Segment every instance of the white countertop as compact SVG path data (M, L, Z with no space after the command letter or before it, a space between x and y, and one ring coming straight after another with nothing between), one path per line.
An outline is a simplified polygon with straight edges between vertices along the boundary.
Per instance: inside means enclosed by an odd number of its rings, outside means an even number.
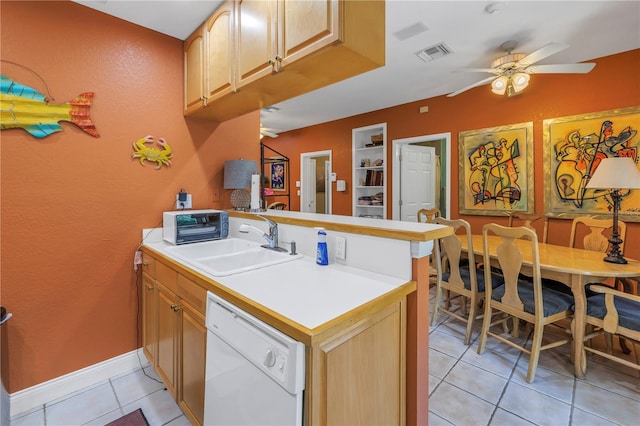
M407 283L404 279L382 275L339 264L324 266L317 265L314 258L305 256L297 260L224 277L209 276L206 272L195 267L185 264L163 249L172 245L164 242L145 242L146 246L199 273L243 296L309 329L315 328Z
M298 260L226 277L221 277L221 283L266 307L310 329L317 327L390 291L403 285L407 281L337 264L322 266L316 264L315 259L304 257Z

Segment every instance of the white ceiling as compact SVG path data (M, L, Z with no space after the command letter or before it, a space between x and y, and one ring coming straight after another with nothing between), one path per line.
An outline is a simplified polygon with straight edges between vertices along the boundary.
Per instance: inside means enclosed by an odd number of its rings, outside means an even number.
M530 53L551 42L569 43L570 48L542 60L538 64L569 63L582 62L613 54L640 48L640 0L614 1L610 0L568 1L478 1L387 0L386 23L386 66L276 105L280 111L262 113L262 126L281 132L449 93L490 76L484 73L459 72L459 68L488 68L493 60L505 53L498 47L505 41L514 40L519 43L514 52ZM222 1L180 1L76 0L82 4L183 40L214 11ZM424 62L414 54L443 41L453 53L428 63ZM394 33L416 24L423 24L428 30L400 41ZM490 14L485 9L489 5L496 5L500 11ZM531 77L531 84L545 78L544 74ZM487 85L471 90L490 90Z

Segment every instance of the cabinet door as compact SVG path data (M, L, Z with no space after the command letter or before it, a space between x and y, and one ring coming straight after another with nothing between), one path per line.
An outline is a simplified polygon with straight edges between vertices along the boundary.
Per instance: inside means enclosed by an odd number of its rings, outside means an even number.
M233 66L232 67L234 41L233 28L233 3L230 1L225 1L206 22L205 27L205 46L206 52L205 93L207 104L229 93L233 90L232 84Z
M292 62L339 40L339 0L313 0L309 1L287 0L281 0L279 4L278 41L278 51L283 60L281 66L285 67Z
M176 397L177 369L177 353L179 309L175 294L158 282L156 284L157 295L157 323L158 345L156 367L158 373L172 395Z
M142 345L144 354L152 365L155 365L157 345L156 322L155 284L155 280L151 277L143 273L142 278Z
M204 26L202 26L192 34L184 43L184 75L185 81L184 88L184 104L185 114L201 109L204 105L204 51L205 46L203 33L204 31Z
M320 423L340 425L369 425L373 424L396 425L405 424L404 409L405 404L404 389L404 335L405 331L402 311L399 303L378 320L369 318L362 324L322 345L320 349L324 364L318 365L325 368L325 381L320 383L327 387L319 390L326 398L324 407L319 407L321 412L315 414Z
M274 69L273 65L277 52L277 0L242 0L237 3L236 15L237 37L237 84L238 88L264 76L271 74Z
M207 331L205 325L205 317L185 303L181 303L182 307L181 326L181 382L178 403L191 420L196 420L197 424L203 424L204 412L205 368L206 341Z

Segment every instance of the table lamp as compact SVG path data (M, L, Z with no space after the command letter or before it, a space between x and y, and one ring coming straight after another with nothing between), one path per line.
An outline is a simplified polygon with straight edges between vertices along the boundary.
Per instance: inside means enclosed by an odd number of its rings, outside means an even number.
M622 255L620 249L621 240L619 235L618 218L621 199L620 189L640 189L640 173L634 160L629 157L613 157L602 159L585 188L593 189L609 189L613 203L613 228L611 238L608 240L611 245L610 250L604 260L611 263L626 264L627 262Z
M247 190L251 185L251 176L257 172L257 161L242 160L227 160L224 164L224 189L233 189L231 196L231 203L235 210L244 210L250 208L251 195Z

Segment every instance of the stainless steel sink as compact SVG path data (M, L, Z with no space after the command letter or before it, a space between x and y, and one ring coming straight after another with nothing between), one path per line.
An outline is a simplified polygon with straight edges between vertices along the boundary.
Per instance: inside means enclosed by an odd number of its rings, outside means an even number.
M302 258L301 254L291 255L286 252L280 252L261 247L259 243L237 238L228 238L223 240L211 241L170 247L166 249L168 254L184 262L213 276L226 276L257 269Z

